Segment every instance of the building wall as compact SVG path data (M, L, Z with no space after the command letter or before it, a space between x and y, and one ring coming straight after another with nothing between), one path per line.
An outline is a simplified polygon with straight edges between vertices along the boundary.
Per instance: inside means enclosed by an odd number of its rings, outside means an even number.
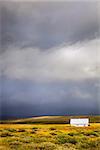
M85 119L70 119L70 124L73 126L88 126L89 124L89 119L87 118L83 118Z

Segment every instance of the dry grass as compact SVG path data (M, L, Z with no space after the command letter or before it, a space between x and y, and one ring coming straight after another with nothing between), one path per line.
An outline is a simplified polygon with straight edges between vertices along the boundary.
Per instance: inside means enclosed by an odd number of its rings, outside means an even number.
M1 143L0 150L68 150L75 150L77 149L82 150L86 149L87 150L99 150L100 148L100 123L93 123L88 127L71 127L70 125L62 124L47 124L49 125L43 124L0 124L0 136L1 134L0 143Z

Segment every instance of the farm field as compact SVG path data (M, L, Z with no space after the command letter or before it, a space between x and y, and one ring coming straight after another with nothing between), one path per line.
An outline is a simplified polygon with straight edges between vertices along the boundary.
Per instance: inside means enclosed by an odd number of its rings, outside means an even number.
M0 137L1 135L0 142L0 150L78 150L76 149L83 150L99 150L100 148L100 123L91 123L90 126L86 127L72 127L68 124L0 124Z

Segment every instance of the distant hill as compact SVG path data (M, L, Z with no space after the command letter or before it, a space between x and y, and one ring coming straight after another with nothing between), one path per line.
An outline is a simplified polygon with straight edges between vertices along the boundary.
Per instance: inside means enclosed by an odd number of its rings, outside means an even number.
M21 124L30 124L34 123L35 125L35 123L48 124L64 124L69 123L71 117L72 118L87 118L88 117L90 121L90 123L100 123L100 116L42 116L38 117L26 118L22 119L8 120L6 120L0 121L0 123L3 123L1 124L6 123Z

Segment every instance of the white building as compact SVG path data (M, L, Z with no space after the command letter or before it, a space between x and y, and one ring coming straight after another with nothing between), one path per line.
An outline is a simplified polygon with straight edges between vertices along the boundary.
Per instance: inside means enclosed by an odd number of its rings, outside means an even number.
M79 119L76 118L74 119L70 119L70 125L73 126L88 126L89 124L89 118L79 118L81 119L77 118Z

